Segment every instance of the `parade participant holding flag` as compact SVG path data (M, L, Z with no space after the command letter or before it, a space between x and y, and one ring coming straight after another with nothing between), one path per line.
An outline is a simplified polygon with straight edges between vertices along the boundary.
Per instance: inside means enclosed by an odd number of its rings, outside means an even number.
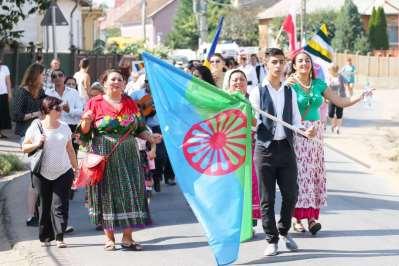
M302 219L308 219L308 229L314 236L321 228L321 224L317 222L320 212L320 208L326 205L326 178L323 143L323 135L324 127L320 119L320 107L323 101L323 97L339 107L347 107L355 104L362 100L366 93L356 97L347 98L341 97L330 88L328 88L325 82L315 77L314 72L314 65L311 57L306 51L300 51L292 58L292 66L287 83L292 84L292 88L296 91L299 109L301 113L303 127L315 127L317 133L315 139L319 141L310 140L300 137L295 137L295 150L297 155L298 173L298 184L299 188L298 199L294 213L295 220L293 226L296 231L304 232L305 230L301 222Z
M218 265L227 265L232 263L237 259L240 242L252 239L251 194L251 171L252 167L251 142L252 108L246 98L240 94L229 94L216 88L208 83L193 76L147 53L143 53L147 76L152 89L152 93L165 143L174 170L176 174L177 182L192 210L204 229Z
M237 70L233 70L228 74L230 75L228 79L229 80L229 84L228 93L240 93L244 95L248 98L249 96L247 93L247 80L244 72L240 70L236 69ZM254 162L252 162L252 212L253 226L255 227L257 224L257 219L261 219L260 208L259 189L258 182L256 174ZM252 138L254 139L254 133L256 132L252 131ZM254 143L253 141L252 146L253 148Z
M293 132L287 128L283 127L280 123L276 123L261 114L257 113L256 118L258 119L257 126L255 150L254 154L256 172L259 182L260 201L262 216L262 224L268 244L264 253L267 257L277 255L278 249L279 236L281 236L288 250L294 251L298 249L297 245L293 239L287 235L291 225L292 211L295 205L297 198L297 167L293 143ZM301 117L298 108L296 94L290 87L281 82L281 78L285 63L285 59L283 51L277 48L270 48L266 50L265 57L266 65L268 73L261 86L250 94L250 100L255 110L259 109L270 114L287 123L292 124L298 129L302 127L301 122ZM279 186L282 196L281 217L276 227L274 206L275 202L276 182ZM311 138L314 134L314 130L311 126L304 134Z

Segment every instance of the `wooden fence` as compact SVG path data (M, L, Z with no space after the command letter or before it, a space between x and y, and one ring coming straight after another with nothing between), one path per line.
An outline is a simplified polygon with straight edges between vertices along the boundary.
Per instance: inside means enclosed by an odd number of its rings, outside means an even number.
M120 59L122 55L114 54L100 55L82 54L72 53L59 53L58 57L61 63L61 68L67 76L72 76L75 72L79 70L79 61L85 57L89 58L90 64L89 73L91 77L92 81L96 81L106 69L117 67ZM6 49L2 55L4 64L8 66L10 70L12 83L14 88L18 87L22 79L24 73L28 66L34 62L35 57L35 53L29 52L19 49ZM44 60L43 64L48 68L53 57L53 54L49 53L43 53Z
M341 67L345 65L347 58L351 58L353 63L356 68L357 86L363 86L368 80L371 84L371 85L377 88L398 88L399 80L399 57L393 57L361 55L340 53L335 53L335 62Z

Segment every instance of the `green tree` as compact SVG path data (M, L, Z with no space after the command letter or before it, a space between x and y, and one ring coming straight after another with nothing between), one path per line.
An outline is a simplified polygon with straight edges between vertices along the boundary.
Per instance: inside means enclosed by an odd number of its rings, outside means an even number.
M335 28L334 21L338 13L331 9L322 10L312 13L308 14L305 18L305 35L306 39L311 38L320 28L323 23L326 23L330 32L335 33ZM275 38L277 35L285 18L284 16L279 18L274 18L271 23L272 35ZM280 37L279 40L280 45L285 48L288 48L288 40L286 34L283 33ZM300 17L298 16L296 18L297 32L298 42L300 37Z
M371 49L369 39L365 34L362 34L361 37L356 40L354 46L354 51L355 51L362 55L366 55L367 53L371 51Z
M26 17L36 12L44 10L50 5L51 0L20 0L6 1L0 0L0 7L1 11L0 18L0 46L3 46L6 42L14 40L19 38L23 35L23 31L13 31L16 24L20 21L26 19ZM23 8L27 6L31 7L26 12Z
M195 15L193 11L193 0L181 0L174 22L173 30L169 33L167 37L165 42L167 46L173 49L181 48L185 48L198 49L198 40L199 36L197 22ZM208 41L212 40L217 27L218 21L220 16L226 16L228 7L230 0L215 0L211 1L208 1L207 12L208 36Z
M111 27L113 28L109 28L105 29L105 35L106 39L113 37L117 37L121 36L121 29L118 27Z
M387 29L387 25L385 13L383 7L378 7L376 12L375 25L376 32L375 35L376 37L374 49L382 50L386 50L389 49L389 45Z
M222 32L222 39L228 41L234 41L241 46L258 46L258 22L255 15L255 8L251 8L243 9L245 8L238 9L234 8L226 9L226 12L224 24Z
M371 16L370 16L368 24L368 40L372 49L375 49L377 40L375 39L377 38L376 33L376 15L377 15L375 7L373 7Z
M168 35L166 39L166 45L173 49L182 48L189 48L194 49L198 48L198 32L196 20L195 16L193 12L193 0L181 0L175 17L173 29Z
M358 10L356 6L352 0L345 0L343 7L341 8L335 21L336 30L335 34L335 38L333 40L333 46L337 52L342 52L346 50L352 52L356 52L355 48L355 44L357 39L361 38L364 33L362 26L362 22Z

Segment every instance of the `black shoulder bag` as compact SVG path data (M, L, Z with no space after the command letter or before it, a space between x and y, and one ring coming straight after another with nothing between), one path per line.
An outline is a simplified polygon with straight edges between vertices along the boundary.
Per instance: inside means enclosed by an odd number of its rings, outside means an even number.
M30 159L30 168L32 173L36 175L40 175L41 166L44 153L43 148L43 143L42 145L35 149L35 150L28 154L28 156ZM35 122L41 134L41 136L44 132L41 123L39 119L38 118Z

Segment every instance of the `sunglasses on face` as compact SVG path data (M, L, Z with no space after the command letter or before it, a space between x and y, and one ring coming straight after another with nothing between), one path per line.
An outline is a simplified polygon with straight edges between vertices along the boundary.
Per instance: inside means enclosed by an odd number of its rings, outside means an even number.
M55 73L57 74L52 74L51 78L52 76L52 80L53 79L61 78L65 76L64 75L63 73L57 73L59 74Z
M71 87L76 87L76 84L74 83L67 83L64 85Z
M58 112L61 112L62 111L62 107L60 105L56 105L51 109L56 111Z
M220 63L222 61L218 60L211 60L210 63Z

